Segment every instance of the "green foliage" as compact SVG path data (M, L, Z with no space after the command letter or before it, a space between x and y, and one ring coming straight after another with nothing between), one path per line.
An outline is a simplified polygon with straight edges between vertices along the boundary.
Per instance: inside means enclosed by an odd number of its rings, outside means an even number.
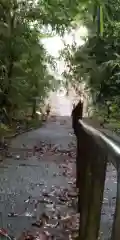
M31 119L33 120L28 120L28 124L27 127L30 128L36 128L41 126L42 122L41 120L35 119Z
M40 37L44 35L40 31L40 25L39 21L37 14L38 9L39 5L35 6L34 1L21 1L19 2L15 0L0 1L0 105L1 109L5 108L7 112L10 120L12 116L14 116L15 112L21 109L25 109L29 106L33 107L37 97L41 102L47 97L49 90L53 88L55 78L49 73L48 66L52 64L52 68L54 61L48 54L42 45Z
M2 136L5 136L11 133L11 129L4 124L2 123L0 123L0 141L2 138Z
M55 69L55 64L54 60L46 51L42 43L41 39L56 32L61 34L75 23L79 17L79 19L85 18L87 12L91 14L90 9L94 9L97 1L88 1L90 0L82 1L76 0L72 1L66 0L40 0L36 1L32 0L1 0L0 3L0 109L5 112L10 121L19 112L23 111L27 112L28 109L32 108L32 115L34 118L37 107L41 103L43 103L50 90L54 90L59 86L60 82L55 80L55 78L49 69ZM102 1L98 1L98 5L103 7Z
M90 35L83 46L78 47L73 45L70 49L67 45L62 54L68 66L68 71L64 72L64 76L66 79L67 85L69 81L77 92L79 89L79 85L84 82L87 88L90 92L92 96L93 102L96 107L96 109L99 113L103 114L103 108L104 110L104 115L109 118L113 116L119 118L120 116L119 112L120 102L120 46L118 37L120 32L120 24L119 20L120 12L120 0L115 1L111 0L106 3L105 7L109 16L105 15L104 20L104 33L102 38L100 35L95 35L97 36Z

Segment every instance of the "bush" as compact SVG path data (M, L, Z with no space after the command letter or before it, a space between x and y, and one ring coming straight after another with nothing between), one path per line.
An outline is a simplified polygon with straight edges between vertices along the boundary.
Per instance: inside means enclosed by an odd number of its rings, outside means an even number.
M4 136L11 132L11 129L6 125L2 123L0 123L0 137Z
M34 127L38 128L36 127L41 127L42 124L41 120L35 119L30 119L32 120L28 120L27 123L27 128L36 128Z

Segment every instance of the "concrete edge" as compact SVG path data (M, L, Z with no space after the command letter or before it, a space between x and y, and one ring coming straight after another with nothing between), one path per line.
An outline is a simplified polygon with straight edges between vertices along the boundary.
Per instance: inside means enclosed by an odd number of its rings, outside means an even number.
M28 132L41 128L44 123L40 124L42 125L36 127L30 128L26 130L19 132L21 133L16 133L7 137L4 138L7 139L11 139L21 135Z

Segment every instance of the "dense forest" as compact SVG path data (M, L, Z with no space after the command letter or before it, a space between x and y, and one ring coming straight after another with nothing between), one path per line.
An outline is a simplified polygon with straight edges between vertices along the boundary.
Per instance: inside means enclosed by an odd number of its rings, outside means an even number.
M108 115L112 112L113 115L119 115L118 111L120 102L119 95L119 45L118 39L120 30L119 23L119 10L120 12L119 0L116 1L110 0L105 3L101 1L82 1L77 0L71 1L56 0L44 1L40 0L36 1L32 0L0 0L0 102L1 122L5 115L6 121L10 126L12 119L30 112L33 119L35 115L38 106L42 106L50 91L54 91L57 86L55 76L53 73L55 69L55 60L47 52L42 43L42 38L51 37L57 34L63 36L65 32L82 25L88 27L88 37L84 46L76 47L73 43L73 47L66 46L62 54L62 56L67 64L69 71L63 73L67 84L68 80L75 89L81 82L85 82L92 95L93 102L99 110L104 110Z
M42 106L49 93L50 90L55 90L56 86L55 78L51 72L54 72L55 64L54 60L47 52L42 43L42 38L51 37L56 33L63 34L64 30L70 26L77 13L78 2L74 0L74 3L69 4L69 1L52 1L54 0L48 1L20 0L0 0L0 101L1 123L4 123L8 125L12 124L13 118L18 118L23 115L23 116L30 112L33 119L35 116L37 105ZM51 32L47 30L51 28Z
M104 5L96 6L96 5L88 11L86 13L84 24L88 29L88 35L85 40L85 45L77 47L75 42L71 48L68 44L64 50L61 54L65 61L67 65L67 70L63 74L66 80L66 86L68 86L68 83L71 83L72 87L78 91L78 86L84 82L87 90L89 90L92 97L92 106L94 106L96 114L102 115L107 119L115 118L119 119L120 115L119 111L120 103L120 48L119 40L120 28L120 1L108 0ZM93 14L92 16L91 11Z

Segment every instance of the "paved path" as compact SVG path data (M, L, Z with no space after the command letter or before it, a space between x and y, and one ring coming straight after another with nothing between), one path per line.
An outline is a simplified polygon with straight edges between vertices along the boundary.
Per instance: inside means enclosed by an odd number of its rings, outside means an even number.
M59 199L63 197L64 188L66 193L71 189L73 192L73 188L75 185L73 174L75 177L75 153L73 158L67 155L67 149L69 150L71 142L75 138L70 134L71 128L71 123L69 119L64 119L60 118L55 122L50 122L39 129L34 131L23 134L13 139L12 146L13 155L18 155L21 159L12 158L4 160L6 161L0 164L0 227L3 227L8 230L10 234L18 237L24 229L32 229L32 231L39 231L39 228L31 227L31 224L39 220L42 213L46 213L51 216L56 216L59 211L62 217L68 213L71 214L75 213L75 206L74 199L65 200ZM26 159L23 158L25 156L22 145L25 144L27 148L32 149L34 145L40 146L40 140L47 142L43 148L44 153L38 152L36 156L30 156ZM68 239L68 234L60 232L59 227L56 234L62 239ZM48 143L52 145L53 143L53 148L57 148L60 152L51 151L52 148L48 149ZM45 197L48 199L43 199L43 192L51 193L51 196ZM12 216L8 216L11 212ZM13 213L14 212L16 216Z
M23 143L27 145L28 147L32 147L34 144L38 144L41 140L49 142L55 144L60 144L62 148L64 148L68 147L69 142L71 141L72 137L72 136L68 133L72 131L71 128L71 119L68 117L56 117L56 121L50 121L41 128L21 135L18 137L13 139L12 144L15 147L20 147Z
M31 229L31 224L38 219L43 212L47 212L50 216L54 216L60 211L61 215L65 217L66 213L72 214L71 215L75 213L75 199L62 203L58 196L63 189L68 192L74 190L75 170L75 155L73 150L73 156L68 156L65 152L73 147L70 146L71 142L74 142L75 138L71 133L71 119L59 117L56 122L50 122L46 124L41 128L34 131L23 134L13 139L12 143L12 147L17 149L14 155L21 155L20 159L13 158L4 160L6 161L0 164L0 226L8 229L9 233L15 236L19 236L24 229ZM106 177L106 182L104 196L104 202L102 211L101 230L101 239L103 240L107 239L110 231L115 204L116 186L116 172L113 166L109 165ZM33 149L34 144L35 145L39 146L41 140L46 142L46 151L42 154L38 152L38 156L30 156L25 160L22 148L24 143L28 149ZM59 234L59 239L69 239L67 234L58 227L57 237ZM51 192L50 200L41 201L43 190L48 193ZM53 144L60 152L51 151L47 149L47 143ZM8 217L8 213L15 212L17 216ZM32 232L40 229L32 227ZM35 204L39 202L41 204ZM55 202L56 208L54 205Z

